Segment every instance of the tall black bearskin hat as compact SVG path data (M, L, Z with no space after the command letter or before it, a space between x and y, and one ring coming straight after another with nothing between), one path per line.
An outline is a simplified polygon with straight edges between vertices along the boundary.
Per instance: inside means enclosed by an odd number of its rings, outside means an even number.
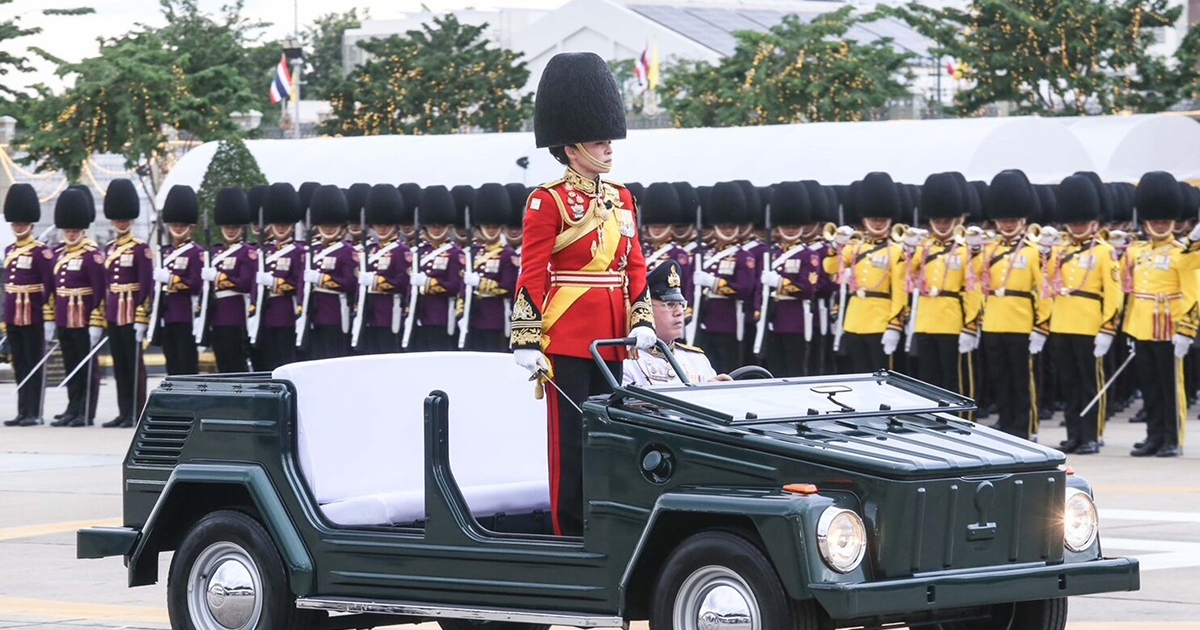
M965 199L968 216L984 217L983 203L979 193L980 188L968 183L965 189L966 194Z
M964 201L967 205L967 211L968 221L972 223L981 223L984 219L990 215L991 199L991 191L988 183L980 180L974 180L966 182L965 177L959 175L966 184L966 188L970 188L974 190L975 196L978 200L978 205L972 205L969 194L964 195ZM964 188L965 194L970 192Z
M812 208L811 200L805 185L800 182L786 182L775 185L771 208L771 222L773 226L785 225L789 226L810 224L816 221ZM822 191L820 197L824 196Z
M348 215L347 222L357 224L361 216L361 212L365 207L368 196L372 188L370 184L364 183L354 183L345 192L346 200L349 214Z
M252 186L247 194L247 198L251 214L251 221L257 223L262 217L263 210L269 193L270 186L266 184L257 184Z
M523 219L528 198L533 193L524 184L512 182L505 185L505 188L508 193L512 212L511 218L508 225L513 228L523 227Z
M914 207L919 208L922 195L922 186L915 184L907 184L908 191Z
M836 192L831 186L823 186L826 202L825 211L825 215L821 217L824 221L837 223L839 219L839 205Z
M936 173L928 176L924 183L920 206L919 205L921 219L948 218L956 218L968 214L962 188L954 176L950 173Z
M630 193L633 198L635 203L640 207L645 190L645 186L638 182L629 182L624 184L626 188Z
M507 224L512 214L512 208L509 194L505 186L498 183L487 183L474 190L473 201L471 208L471 220L474 225L502 226Z
M606 62L593 52L560 53L551 58L543 71L535 95L534 118L534 134L537 148L550 148L597 141L625 139L626 135L625 109L617 83Z
M751 220L751 215L743 187L736 182L720 182L713 186L709 195L708 203L703 206L703 211L706 224L713 225L744 224Z
M11 186L5 198L3 210L5 220L10 223L35 223L41 219L41 205L36 191L30 184L18 183Z
M1115 201L1114 211L1111 220L1115 222L1127 222L1133 220L1133 199L1134 189L1133 185L1122 182L1111 184Z
M1059 205L1057 199L1057 187L1053 185L1034 185L1035 199L1037 200L1038 210L1037 222L1043 225L1059 221Z
M69 187L59 195L56 202L54 216L55 226L60 229L87 229L91 222L88 217L89 209L87 194L74 187Z
M349 214L349 206L345 195L340 188L334 185L322 185L314 191L310 204L309 210L311 217L311 225L322 226L344 225L347 221Z
M836 208L833 212L833 219L830 219L829 200L826 188L815 180L803 180L800 183L805 189L809 204L809 222L836 221Z
M169 191L163 206L162 213L163 222L169 224L175 223L195 225L199 219L199 203L195 192L190 186L182 185L174 185Z
M290 183L284 182L278 182L270 186L263 205L263 217L266 224L291 224L300 220L304 214L298 193Z
M1144 174L1139 183L1135 192L1135 206L1139 220L1143 221L1160 220L1176 220L1180 217L1184 204L1183 195L1174 176L1164 171L1153 171Z
M427 186L422 191L419 206L419 221L421 225L453 225L456 217L456 212L454 200L448 189L443 185Z
M1027 218L1033 213L1036 201L1032 186L1023 172L1016 169L1010 169L998 173L993 179L989 187L991 194L991 205L988 219L1012 219Z
M740 222L758 224L761 220L762 209L757 187L747 180L735 180L733 183L741 189L745 203L745 218Z
M372 186L367 195L365 203L366 223L372 225L397 225L402 222L404 201L396 187L385 183Z
M1080 171L1073 174L1084 176L1092 185L1096 191L1099 207L1097 220L1107 220L1112 216L1114 201L1109 190L1097 173L1090 171Z
M454 224L458 227L466 227L466 213L468 208L471 207L472 211L471 223L478 224L478 220L474 216L474 211L473 207L475 200L476 191L474 187L467 185L457 185L450 189L455 206L455 220Z
M895 185L889 174L882 172L873 172L867 174L862 181L858 202L859 210L858 218L880 218L893 219L900 213L900 199Z
M843 224L848 225L853 225L858 223L861 219L860 209L862 184L862 180L857 180L845 187L844 193L839 190L840 203L842 214Z
M673 224L686 222L681 220L682 212L680 201L676 188L672 184L665 182L652 183L646 190L639 208L642 225Z
M1055 221L1066 224L1087 222L1101 219L1099 194L1094 182L1083 174L1078 173L1067 177L1055 188L1055 209L1053 213Z
M132 220L138 218L140 211L140 200L134 184L128 179L120 178L111 181L107 189L103 202L103 215L110 220Z
M80 184L68 186L69 189L74 189L80 191L84 196L88 214L88 220L89 224L95 221L97 217L97 213L94 195L88 186Z
M240 226L249 223L252 218L249 202L246 194L238 187L226 187L219 190L214 201L213 218L215 224L219 226Z
M913 211L916 206L912 201L907 187L905 184L897 182L895 185L899 202L897 213L893 218L893 221L907 223L913 221Z
M766 227L765 221L767 212L773 203L775 190L773 185L771 186L757 187L758 196L760 202L761 212L756 218L754 226L761 229Z
M1186 182L1178 182L1180 187L1183 200L1183 206L1181 210L1180 220L1191 220L1200 218L1200 189Z
M683 224L694 224L696 216L700 203L698 192L689 182L681 181L672 183L678 196L680 209L680 215L678 219L678 223Z
M302 211L307 211L311 206L312 197L321 184L317 182L308 181L301 184L298 189L299 198Z

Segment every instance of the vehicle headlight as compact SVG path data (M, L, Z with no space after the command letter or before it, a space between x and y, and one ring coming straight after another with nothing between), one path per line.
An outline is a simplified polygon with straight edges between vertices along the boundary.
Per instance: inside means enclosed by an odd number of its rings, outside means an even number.
M1076 488L1067 488L1064 516L1064 542L1066 547L1073 552L1080 552L1089 548L1096 538L1098 531L1098 517L1095 505L1088 493Z
M830 568L841 573L848 573L859 566L865 554L867 542L865 528L861 518L853 511L829 506L821 515L817 524L817 539L819 550L824 561Z

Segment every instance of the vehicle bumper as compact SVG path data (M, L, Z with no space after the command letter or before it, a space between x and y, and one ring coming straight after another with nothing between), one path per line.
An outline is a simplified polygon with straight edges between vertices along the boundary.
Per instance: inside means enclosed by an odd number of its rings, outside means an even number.
M132 550L140 534L139 530L126 527L93 527L77 530L77 559L90 559L128 555Z
M1042 599L1106 592L1139 590L1138 560L1130 558L1112 558L1048 566L1009 568L984 567L972 572L956 572L906 579L850 584L810 584L809 589L828 614L835 619L847 619Z

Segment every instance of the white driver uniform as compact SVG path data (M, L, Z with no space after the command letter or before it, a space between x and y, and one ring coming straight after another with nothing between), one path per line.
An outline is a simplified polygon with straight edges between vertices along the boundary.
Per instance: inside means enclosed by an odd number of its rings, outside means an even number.
M659 349L639 350L637 359L625 358L623 365L623 385L645 386L681 383L673 367ZM670 345L676 358L691 383L709 382L716 377L716 373L707 357L701 349L676 342Z

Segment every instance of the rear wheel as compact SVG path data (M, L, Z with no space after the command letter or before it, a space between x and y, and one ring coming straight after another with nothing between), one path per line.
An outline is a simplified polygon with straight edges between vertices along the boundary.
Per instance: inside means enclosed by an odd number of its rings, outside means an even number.
M1068 598L1022 602L991 606L991 618L962 622L939 624L939 630L1064 630L1067 620Z
M219 511L205 516L187 533L172 559L168 579L168 611L173 630L268 630L278 628L293 630L310 630L323 615L317 612L296 610L281 557L267 531L253 518L237 511Z
M454 619L452 620L440 620L439 624L442 630L548 630L549 626L545 625L510 622L476 621Z

